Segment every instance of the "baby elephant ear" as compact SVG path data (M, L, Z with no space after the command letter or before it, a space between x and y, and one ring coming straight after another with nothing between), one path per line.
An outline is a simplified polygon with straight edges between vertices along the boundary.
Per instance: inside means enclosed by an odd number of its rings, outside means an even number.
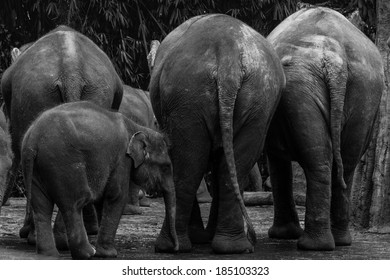
M145 157L147 153L145 149L147 145L147 137L145 133L140 131L138 132L137 132L132 136L128 145L126 154L130 156L133 159L134 163L134 167L137 168L145 161Z

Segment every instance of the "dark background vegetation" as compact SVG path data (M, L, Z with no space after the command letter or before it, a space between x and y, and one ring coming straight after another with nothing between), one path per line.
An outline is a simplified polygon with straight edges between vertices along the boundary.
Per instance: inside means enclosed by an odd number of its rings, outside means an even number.
M136 87L147 89L150 77L146 57L151 40L161 40L172 30L186 20L194 16L206 13L224 13L240 19L258 31L265 36L281 21L304 4L296 0L89 0L1 0L0 5L0 76L11 62L10 51L13 47L19 47L24 44L34 41L57 26L63 24L67 25L86 35L104 50L112 60L124 83ZM346 0L314 1L306 0L307 3L331 7L345 14L350 13L359 6L359 1L369 3L374 0Z

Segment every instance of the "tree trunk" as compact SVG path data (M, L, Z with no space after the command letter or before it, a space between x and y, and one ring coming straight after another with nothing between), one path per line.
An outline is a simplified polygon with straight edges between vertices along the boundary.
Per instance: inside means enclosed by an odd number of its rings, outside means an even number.
M352 196L352 203L351 207L352 221L356 226L367 228L371 231L378 232L390 232L390 174L389 137L390 121L389 123L390 90L388 83L390 75L389 63L390 65L389 54L390 50L386 43L390 35L390 1L386 0L377 0L376 7L377 23L376 44L381 53L383 59L385 71L385 88L382 97L379 114L375 127L373 138L367 151L357 168L355 173Z

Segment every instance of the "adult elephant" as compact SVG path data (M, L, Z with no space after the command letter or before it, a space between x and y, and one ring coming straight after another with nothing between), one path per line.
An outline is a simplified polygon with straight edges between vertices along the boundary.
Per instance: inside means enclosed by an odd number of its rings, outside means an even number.
M285 80L280 62L270 44L258 33L242 22L229 16L218 14L211 14L191 18L173 31L163 40L157 52L150 84L151 99L154 112L161 129L167 134L171 142L170 153L174 169L174 176L177 199L177 230L181 252L191 250L188 226L197 189L205 173L212 167L214 186L212 212L216 214L210 218L214 225L210 227L213 237L211 246L216 253L232 253L253 252L256 235L245 208L240 191L240 186L260 156L265 140L265 135L272 116L276 108ZM168 228L165 220L162 230L162 234L157 241L157 250L170 250L173 246L167 238Z
M349 213L351 188L354 171L371 138L374 122L377 115L384 83L382 59L375 45L361 32L339 13L327 8L309 8L298 11L283 21L267 38L274 47L280 58L286 75L287 83L267 136L267 149L275 209L274 222L269 231L269 236L273 238L298 238L298 248L309 250L334 250L336 245L350 245L352 241L349 229ZM291 160L297 160L304 170L307 182L305 226L302 232L293 200Z
M150 99L150 95L148 91L145 91L141 89L131 87L127 85L123 85L123 96L121 104L118 111L138 124L155 130L157 129L154 115Z
M1 88L5 104L6 116L9 120L14 158L9 181L6 188L0 188L0 198L9 191L13 184L20 161L20 150L22 138L28 127L40 113L61 103L83 100L88 100L108 109L118 110L121 102L123 92L122 83L109 58L98 46L85 36L66 26L60 26L45 35L13 57L14 61L4 73L1 82ZM29 218L20 235L25 236L29 231Z

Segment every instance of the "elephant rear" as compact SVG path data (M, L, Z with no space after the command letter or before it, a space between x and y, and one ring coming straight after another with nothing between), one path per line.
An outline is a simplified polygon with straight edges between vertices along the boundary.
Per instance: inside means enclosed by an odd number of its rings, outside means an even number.
M328 8L318 7L300 10L289 17L273 30L267 38L275 48L282 63L286 75L287 83L267 137L267 151L269 162L275 209L274 223L269 232L269 237L280 238L298 238L298 248L308 250L334 250L336 246L347 246L352 244L352 238L349 228L350 197L354 171L371 138L384 86L384 75L381 55L376 47L366 36L339 13ZM307 184L305 228L302 233L292 196L291 160L297 160L304 170Z
M240 189L254 164L260 156L264 143L265 135L285 83L285 79L280 61L270 44L259 34L251 28L238 20L225 15L211 14L192 18L171 32L163 41L157 51L150 84L150 91L153 110L162 130L167 133L172 143L171 153L176 181L178 212L181 216L178 232L181 237L181 250L185 251L191 248L187 227L190 218L189 213L196 191L204 174L212 169L220 197L218 221L217 229L212 244L213 250L219 253L233 253L252 252L256 237L241 197ZM199 234L204 235L201 228Z
M39 39L17 57L13 64L4 73L1 86L8 115L11 121L12 136L16 143L20 146L21 138L29 125L40 113L61 103L72 102L82 100L89 100L105 108L118 110L121 101L123 90L121 81L107 55L95 44L85 36L65 26L61 26ZM19 113L24 110L24 114Z

